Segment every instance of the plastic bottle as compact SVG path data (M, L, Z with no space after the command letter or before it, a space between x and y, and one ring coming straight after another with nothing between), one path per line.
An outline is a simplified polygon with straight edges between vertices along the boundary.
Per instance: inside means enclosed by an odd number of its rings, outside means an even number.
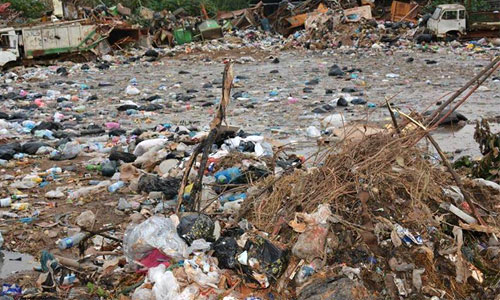
M235 193L233 194L225 195L220 197L219 200L223 203L227 202L231 202L236 201L242 199L246 199L246 193Z
M10 197L5 197L7 198L0 199L0 207L10 207L12 202Z
M62 173L62 169L59 167L53 167L49 169L48 168L47 173L52 174L50 173L55 174L60 174Z
M233 182L242 176L241 170L238 168L235 167L220 171L215 174L216 181L219 183L224 184Z
M102 166L100 165L94 165L90 164L86 166L86 169L89 171L100 171L102 170Z
M76 278L77 279L75 274L69 274L65 276L63 280L63 285L70 285L76 282Z
M108 191L112 193L116 192L116 191L125 186L125 182L121 181L119 181L113 184L108 187Z
M16 200L28 198L28 195L24 194L15 194L11 196L12 201L13 200Z
M64 238L60 240L59 239L58 245L59 249L63 250L66 249L71 248L85 238L86 234L84 233L78 233L74 235L73 236Z
M30 206L30 204L28 203L12 203L11 205L11 209L20 211L27 210Z

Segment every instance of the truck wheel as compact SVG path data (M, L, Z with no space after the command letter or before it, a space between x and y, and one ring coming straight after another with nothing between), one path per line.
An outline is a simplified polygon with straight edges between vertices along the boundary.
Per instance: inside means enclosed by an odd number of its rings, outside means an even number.
M460 37L458 32L449 32L447 33L446 34L445 41L447 42L451 42L459 39L459 37Z

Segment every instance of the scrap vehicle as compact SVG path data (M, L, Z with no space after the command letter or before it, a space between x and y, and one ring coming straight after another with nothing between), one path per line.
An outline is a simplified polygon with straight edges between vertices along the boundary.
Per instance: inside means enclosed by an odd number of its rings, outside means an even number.
M58 55L83 53L92 50L96 54L99 52L105 52L109 45L106 40L109 35L110 31L103 30L98 25L92 24L87 24L82 21L70 21L66 22L61 22L42 24L31 26L0 28L0 67L32 61L38 58L45 58Z
M498 9L482 10L473 10L470 0L463 5L459 4L448 4L438 5L427 21L426 26L426 31L439 39L447 39L449 40L461 38L465 39L483 37L493 37L500 36L500 13Z

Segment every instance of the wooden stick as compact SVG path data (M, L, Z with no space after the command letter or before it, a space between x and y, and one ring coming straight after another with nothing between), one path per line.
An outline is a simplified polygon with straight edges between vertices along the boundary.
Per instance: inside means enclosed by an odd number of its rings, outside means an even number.
M177 201L176 214L178 214L183 201L183 197L185 188L187 184L190 172L195 162L197 157L203 148L204 142L204 140L200 142L200 143L194 150L186 166L179 190L178 191Z
M458 90L445 102L430 116L424 120L423 124L426 125L430 124L442 111L458 97L468 88L477 81L494 66L499 62L500 62L500 56L498 57L497 57L487 66L461 88Z
M428 140L432 143L434 147L437 151L448 170L452 175L457 185L461 191L464 196L464 198L470 207L474 215L477 219L482 225L486 225L485 221L481 217L478 213L475 206L468 193L464 188L463 184L460 177L455 171L438 144L433 137L428 133L426 136Z
M386 105L390 113L393 124L398 135L402 133L401 132L398 126L398 124L393 110L387 98L386 99Z
M223 77L222 97L216 114L210 124L210 133L194 151L188 163L187 169L185 171L178 194L178 203L176 211L178 213L181 205L183 201L183 197L185 186L187 183L190 170L197 157L202 151L203 153L198 172L198 176L191 191L190 198L192 200L186 208L189 212L195 210L200 211L201 199L201 193L199 196L199 191L201 191L203 178L211 148L216 139L219 134L223 120L225 122L227 106L230 104L230 94L234 78L232 62L228 62L225 67Z
M491 75L500 67L500 62L499 62L490 69L485 75L484 77L480 79L474 87L472 87L468 93L451 109L437 122L431 127L435 128L441 124L444 120L461 106L485 81Z
M461 179L455 171L445 155L439 145L435 140L429 133L425 127L425 126L403 113L401 114L406 117L413 123L425 131L425 137L431 142L441 158L443 162L452 176L458 187L464 196L464 198L470 207L474 215L477 219L482 225L486 225L486 224L477 211L474 204L467 191L465 191L463 184Z

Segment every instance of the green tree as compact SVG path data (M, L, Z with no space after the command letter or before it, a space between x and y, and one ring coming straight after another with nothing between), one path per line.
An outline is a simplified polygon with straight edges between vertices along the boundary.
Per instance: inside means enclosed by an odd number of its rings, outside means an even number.
M44 15L44 13L50 9L48 4L43 1L37 0L0 0L0 3L4 3L8 2L12 3L10 8L16 11L22 12L24 17L31 18L39 18Z

